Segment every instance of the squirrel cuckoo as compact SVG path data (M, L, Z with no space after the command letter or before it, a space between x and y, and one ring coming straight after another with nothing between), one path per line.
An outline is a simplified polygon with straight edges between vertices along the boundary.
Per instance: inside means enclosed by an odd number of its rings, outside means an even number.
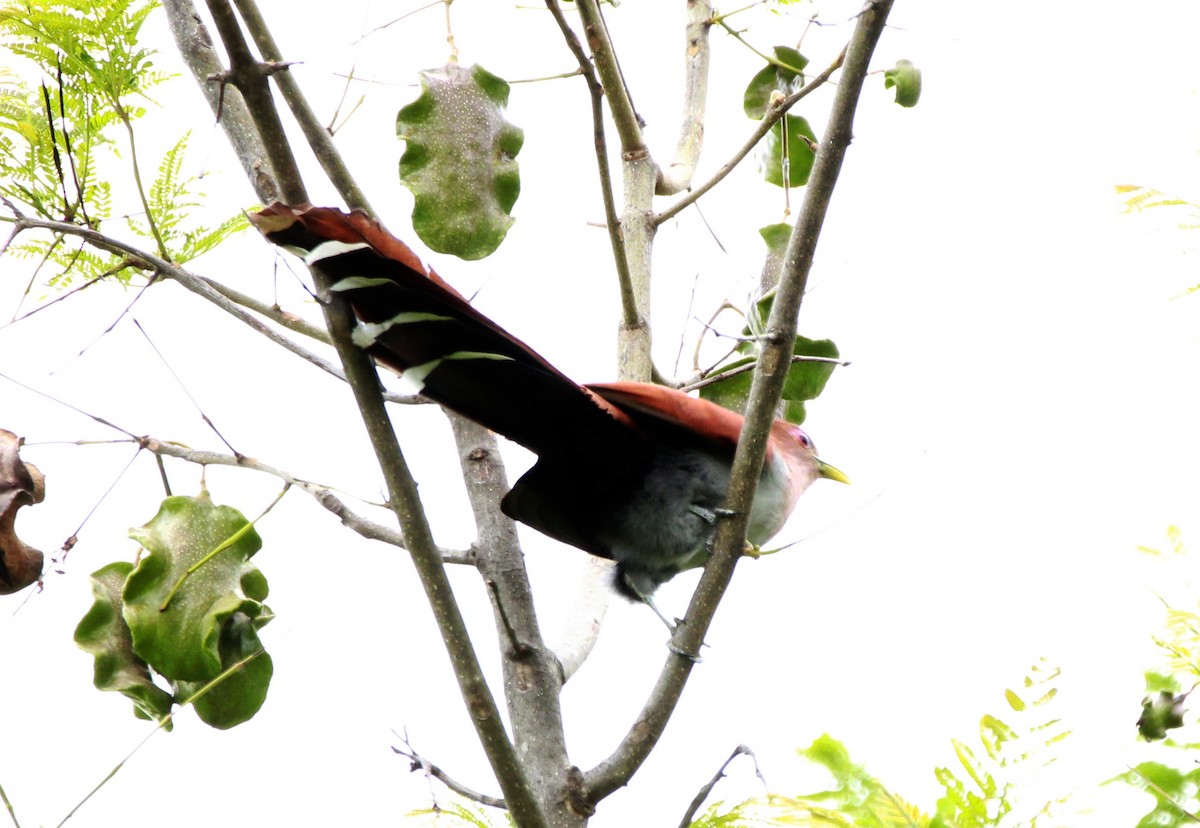
M553 538L616 563L618 592L648 602L655 588L683 570L704 565L725 494L744 417L715 404L663 386L633 382L579 385L477 310L421 262L407 246L361 212L347 214L331 208L273 205L250 217L267 239L301 256L332 279L332 290L345 296L359 319L354 338L376 361L402 374L426 397L473 420L536 453L538 460L501 501L503 513ZM784 524L804 490L818 477L849 482L841 472L819 459L811 439L796 425L778 419L772 426L763 472L750 514L747 538L756 546L770 539Z

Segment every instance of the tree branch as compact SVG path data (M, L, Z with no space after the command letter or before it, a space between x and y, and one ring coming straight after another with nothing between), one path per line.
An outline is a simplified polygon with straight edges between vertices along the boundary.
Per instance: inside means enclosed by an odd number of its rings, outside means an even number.
M346 526L365 538L405 548L403 536L394 529L371 521L352 511L333 493L329 487L298 478L290 472L259 461L251 457L191 449L174 442L167 442L149 436L137 438L140 447L158 456L172 457L203 466L215 465L243 468L268 474L302 490L311 496L324 508L339 518ZM446 557L460 558L466 554L459 551L448 550L443 553Z
M546 826L546 819L532 794L521 763L507 735L495 701L483 675L420 502L415 483L401 450L386 410L377 371L370 357L351 340L355 317L345 298L329 290L331 280L318 266L310 268L332 342L339 355L389 492L389 502L400 524L413 561L447 649L467 709L515 820L521 825ZM266 68L254 61L227 0L208 0L208 5L231 61L227 79L241 90L279 181L282 197L292 204L307 203L307 195L269 89Z
M651 356L650 302L651 258L655 228L653 221L652 201L658 178L657 167L643 139L640 120L635 111L597 0L578 0L576 5L584 25L586 38L621 142L624 208L619 222L630 278L629 287L636 310L636 320L624 319L618 333L618 362L621 379L651 381L654 372Z
M265 325L226 297L212 280L197 275L138 248L83 226L28 217L22 215L12 219L0 219L13 222L15 234L27 229L45 229L59 234L77 236L92 246L109 252L127 256L158 275L168 278L208 301L276 344L338 379L347 381L342 369ZM420 401L412 396L385 392L385 400L400 404L412 404Z
M190 0L161 0L177 47L212 110L232 144L237 158L261 202L267 204L279 199L279 188L270 167L265 148L240 92L230 96L223 95L224 87L209 80L224 75L225 68L214 49L211 37Z
M595 70L604 89L621 144L623 158L648 155L643 136L641 120L635 110L627 88L601 11L597 0L577 0L576 6L584 27L586 41L595 61Z
M410 760L410 770L414 772L420 771L431 777L440 781L451 791L467 799L488 807L503 809L507 807L504 799L478 792L457 781L438 766L434 764L416 752L406 737L402 737L405 748L392 747L393 752Z
M236 304L249 309L283 327L327 345L331 345L327 331L291 313L284 311L277 305L270 305L213 279L199 276L199 278L220 294Z
M324 128L313 111L290 70L272 36L254 0L233 0L262 58L278 67L279 71L273 73L273 78L320 165L349 207L361 209L372 215L376 215L365 195L358 186L333 142L331 133Z
M683 119L674 158L670 166L660 172L656 190L656 195L670 195L689 188L703 147L704 127L711 53L709 42L713 11L711 0L691 0L687 4L688 10L686 32L685 65L685 79L683 99Z
M587 84L591 101L593 128L593 139L607 228L617 274L622 308L622 324L628 327L636 326L639 322L637 303L635 299L626 248L616 207L604 125L602 100L604 96L604 91L597 77L593 66L577 37L566 20L557 0L546 0L546 5L558 25L569 48L579 64L580 73Z
M734 460L731 483L725 506L734 515L718 523L712 554L691 601L685 618L672 637L672 648L655 687L633 727L613 754L584 776L589 792L598 801L625 784L657 743L696 662L684 654L697 653L743 549L750 507L761 471L770 428L780 398L795 335L798 314L819 234L851 135L854 113L872 53L883 28L893 0L872 0L860 16L846 53L844 70L836 94L825 139L820 145L797 223L789 243L779 287L768 324L770 340L764 345L752 386L745 422Z
M223 84L232 84L242 96L275 176L281 199L293 204L306 203L308 199L300 172L273 101L268 83L270 70L256 60L251 52L228 0L206 0L209 10L229 59L229 70L215 80Z
M466 418L447 412L459 450L459 460L482 547L476 565L484 579L500 636L506 701L512 728L513 742L526 767L538 770L528 776L534 793L556 825L564 822L554 811L563 807L560 772L569 764L559 696L563 682L559 661L544 643L535 614L533 596L513 521L503 514L499 504L508 485L502 457L497 450L495 437L484 427Z

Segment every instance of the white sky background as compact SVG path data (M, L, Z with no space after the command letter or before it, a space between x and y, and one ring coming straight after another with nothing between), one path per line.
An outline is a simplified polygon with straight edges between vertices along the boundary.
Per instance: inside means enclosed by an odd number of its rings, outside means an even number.
M1005 714L1002 695L1041 656L1063 667L1061 701L1073 730L1052 791L1113 776L1143 755L1132 730L1162 611L1151 591L1186 577L1137 560L1135 544L1162 545L1168 523L1195 529L1199 482L1197 299L1174 298L1200 278L1170 211L1126 217L1112 185L1139 182L1199 201L1199 10L1194 3L933 4L899 1L873 63L880 69L908 57L924 70L926 89L916 110L896 108L878 75L870 77L801 318L802 332L834 338L850 361L811 408L806 429L855 486L815 485L780 540L809 539L786 555L741 564L671 726L633 785L602 803L594 825L674 825L691 797L739 742L754 748L772 791L811 789L791 752L829 731L896 792L932 810L935 766L953 762L952 736L974 744L980 714ZM275 620L263 633L277 671L264 710L250 723L220 734L184 712L173 734L157 734L71 823L79 825L395 824L408 809L430 804L430 787L387 748L405 727L416 748L470 786L495 791L410 565L400 552L359 540L298 492L259 525ZM162 492L152 461L141 457L83 528L79 544L40 595L3 600L0 779L24 825L54 824L148 732L123 698L91 689L91 661L70 639L90 600L87 573L136 551L125 530L152 517ZM517 222L498 254L477 264L429 257L478 306L580 381L612 379L616 292L598 204L584 85L575 79L514 86L508 117L526 131ZM381 487L344 387L291 360L172 284L142 296L133 312L206 411L240 452L373 498ZM414 96L413 72L446 62L442 11L424 12L353 47L356 38L410 5L343 2L334 16L325 5L271 2L263 10L319 114L329 117L352 59L359 77L380 81L338 140L388 226L411 243L409 194L396 183L395 111ZM176 384L128 320L90 347L133 295L109 287L0 331L0 369L136 432L220 449ZM662 230L656 248L656 360L671 371L694 281L701 280L693 316L750 292L762 260L757 227L781 218L781 192L757 181L750 167L701 201L725 254L690 210ZM50 552L80 523L132 454L128 446L79 448L38 443L114 436L88 420L7 384L0 391L0 424L30 440L24 456L47 473L47 503L23 511L17 527L30 543ZM666 655L663 629L645 609L615 603L594 655L563 692L571 756L584 769L608 755L637 713ZM608 15L653 150L665 159L677 134L682 4L628 0ZM567 72L574 64L545 12L460 0L452 18L461 57L511 80ZM156 93L168 110L148 118L143 162L149 164L191 123L193 170L204 170L213 222L252 201L189 77ZM405 411L398 423L441 543L464 546L472 536L449 437L435 410ZM703 181L750 133L739 98L760 60L717 31ZM569 610L583 555L525 532L532 578L549 635ZM250 234L192 268L263 297L272 297L275 253ZM214 499L255 515L279 489L273 479L214 469L208 479ZM474 572L452 572L487 667L497 673L486 601ZM754 44L795 43L808 5L791 18L747 17ZM812 32L803 48L819 71L849 34L848 24ZM28 274L24 262L0 261L0 311L7 319ZM1149 805L1133 796L1092 816L1096 825L1130 825ZM745 764L716 793L731 801L763 791ZM682 612L695 579L683 575L659 593L666 610ZM287 310L312 312L282 266L279 293ZM158 14L145 31L165 46L159 65L177 64ZM830 96L817 94L803 110L820 133ZM175 492L194 492L196 471L171 464ZM844 21L857 6L829 3L822 19ZM313 185L313 201L335 203L329 190ZM511 452L511 477L529 461Z

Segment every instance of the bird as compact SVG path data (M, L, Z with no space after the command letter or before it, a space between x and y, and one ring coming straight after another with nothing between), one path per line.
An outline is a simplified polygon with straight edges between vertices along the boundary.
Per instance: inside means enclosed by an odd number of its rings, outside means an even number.
M352 338L380 364L402 375L420 394L531 450L538 459L500 501L505 515L561 542L615 562L614 588L628 598L651 605L654 591L681 571L705 565L730 481L733 457L743 424L742 414L663 385L628 381L580 385L474 307L400 241L362 211L276 203L250 216L268 241L294 252L330 279L330 290L345 297L358 319ZM849 483L844 473L820 459L808 434L789 421L773 421L762 474L748 517L747 542L757 548L778 533L809 485L820 478Z

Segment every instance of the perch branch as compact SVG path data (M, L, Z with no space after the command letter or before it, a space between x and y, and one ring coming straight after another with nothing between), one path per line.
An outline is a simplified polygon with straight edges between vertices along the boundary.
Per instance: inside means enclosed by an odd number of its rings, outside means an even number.
M696 661L687 654L697 654L743 549L750 506L763 464L767 438L787 373L800 305L817 240L851 136L854 113L872 53L882 31L892 4L891 0L872 0L859 18L847 49L844 70L835 96L826 137L820 146L799 216L785 256L781 280L768 324L769 341L765 344L753 382L744 426L735 456L730 487L724 507L734 515L718 524L713 551L683 620L672 635L671 651L648 701L623 741L610 756L585 775L588 790L597 801L623 786L651 752L662 733Z

